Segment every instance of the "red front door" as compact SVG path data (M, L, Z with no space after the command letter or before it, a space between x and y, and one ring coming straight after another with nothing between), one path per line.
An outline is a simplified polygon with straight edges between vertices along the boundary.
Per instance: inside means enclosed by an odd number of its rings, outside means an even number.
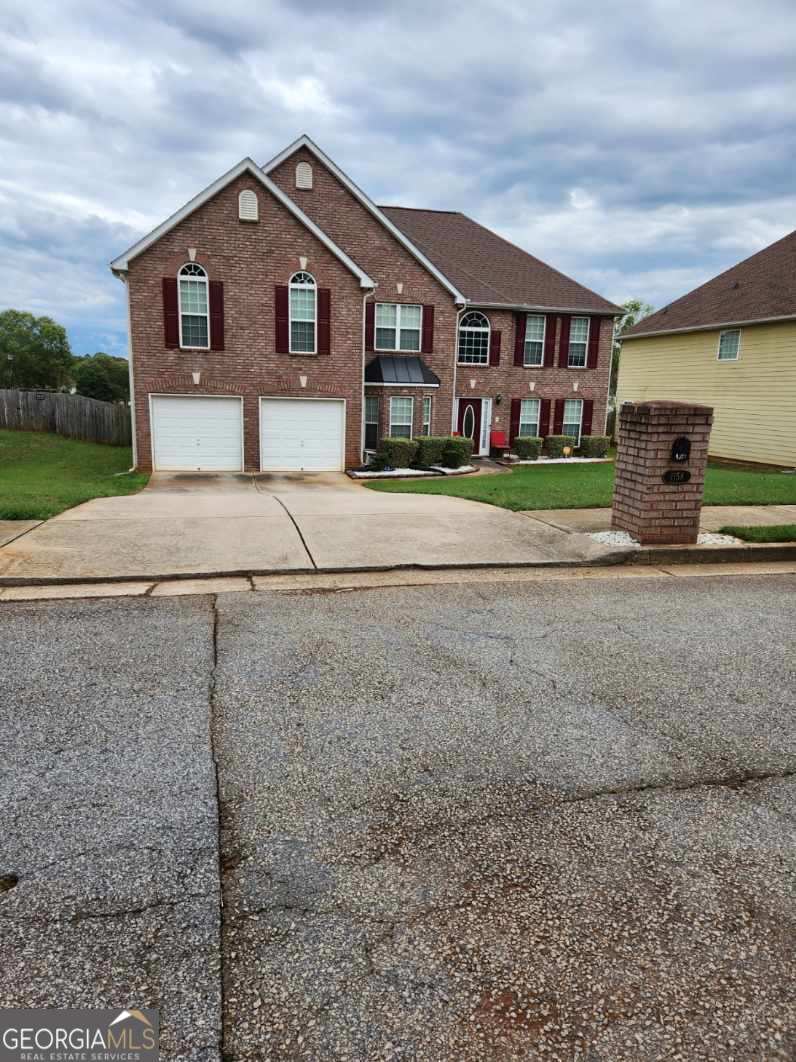
M458 431L460 435L472 439L473 443L473 454L478 455L480 448L480 438L482 407L482 400L478 398L459 398Z

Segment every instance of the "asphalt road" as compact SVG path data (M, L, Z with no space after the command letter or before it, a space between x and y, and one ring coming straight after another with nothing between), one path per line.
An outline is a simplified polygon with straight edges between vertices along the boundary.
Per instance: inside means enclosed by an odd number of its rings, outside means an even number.
M231 594L207 598L0 607L0 629L12 679L1 706L12 753L3 781L1 874L15 872L20 882L1 895L3 1003L66 1005L73 999L162 1007L166 1058L213 1057L219 1010L213 754L218 764L224 906L221 919L225 1059L469 1060L786 1059L796 1055L795 844L794 577L610 580L380 589L349 593Z

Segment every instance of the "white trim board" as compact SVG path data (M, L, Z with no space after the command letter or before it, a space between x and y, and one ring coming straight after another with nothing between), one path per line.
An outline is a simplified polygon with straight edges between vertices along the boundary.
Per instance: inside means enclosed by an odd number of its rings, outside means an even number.
M710 331L718 329L728 330L750 326L792 321L796 320L796 314L778 316L717 322L706 324L697 324L675 328L665 329L659 329L643 332L635 332L617 337L622 343L631 342L637 339L673 334L682 334L701 331Z
M320 161L382 226L444 287L449 291L457 303L464 304L469 301L456 287L373 202L305 133L269 161L262 167L264 174L268 174L303 146Z
M140 255L164 235L207 202L233 181L245 173L254 178L292 214L336 257L359 279L361 288L375 288L375 282L280 189L256 164L251 158L247 157L205 188L182 207L125 252L110 263L111 269L117 276L127 272L130 261Z

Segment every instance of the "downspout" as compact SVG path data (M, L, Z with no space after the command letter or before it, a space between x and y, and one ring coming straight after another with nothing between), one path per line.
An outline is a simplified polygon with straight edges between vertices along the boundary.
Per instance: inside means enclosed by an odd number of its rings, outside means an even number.
M617 315L612 318L612 333L609 354L610 359L609 364L609 369L608 386L606 398L606 408L604 422L604 430L603 434L607 434L607 429L611 396L611 385L613 381L613 354L614 344L618 338L616 332L617 324L621 317ZM614 397L614 409L618 408L617 402L618 396L618 392Z
M451 432L454 433L457 429L456 415L457 405L456 395L457 379L458 351L459 328L461 317L468 307L465 301L457 311L456 320L454 342L453 369L453 387L451 417Z
M130 291L126 276L122 274L116 274L125 286L127 303L128 343L128 374L130 395L132 457L132 467L128 470L129 474L137 469L137 445L134 380L131 320Z
M361 391L360 446L360 459L363 463L365 459L365 380L366 347L367 345L366 328L366 300L375 294L377 285L374 285L374 287L366 291L362 300L362 342L361 375L362 384Z

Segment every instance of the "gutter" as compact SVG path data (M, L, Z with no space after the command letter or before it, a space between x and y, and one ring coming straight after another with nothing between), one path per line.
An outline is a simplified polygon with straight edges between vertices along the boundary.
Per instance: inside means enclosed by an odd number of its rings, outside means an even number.
M662 329L645 332L637 332L627 333L622 336L622 342L643 338L674 334L679 334L720 329L744 327L763 324L787 322L796 320L796 314L742 320L717 322L713 323L692 325L679 328Z

